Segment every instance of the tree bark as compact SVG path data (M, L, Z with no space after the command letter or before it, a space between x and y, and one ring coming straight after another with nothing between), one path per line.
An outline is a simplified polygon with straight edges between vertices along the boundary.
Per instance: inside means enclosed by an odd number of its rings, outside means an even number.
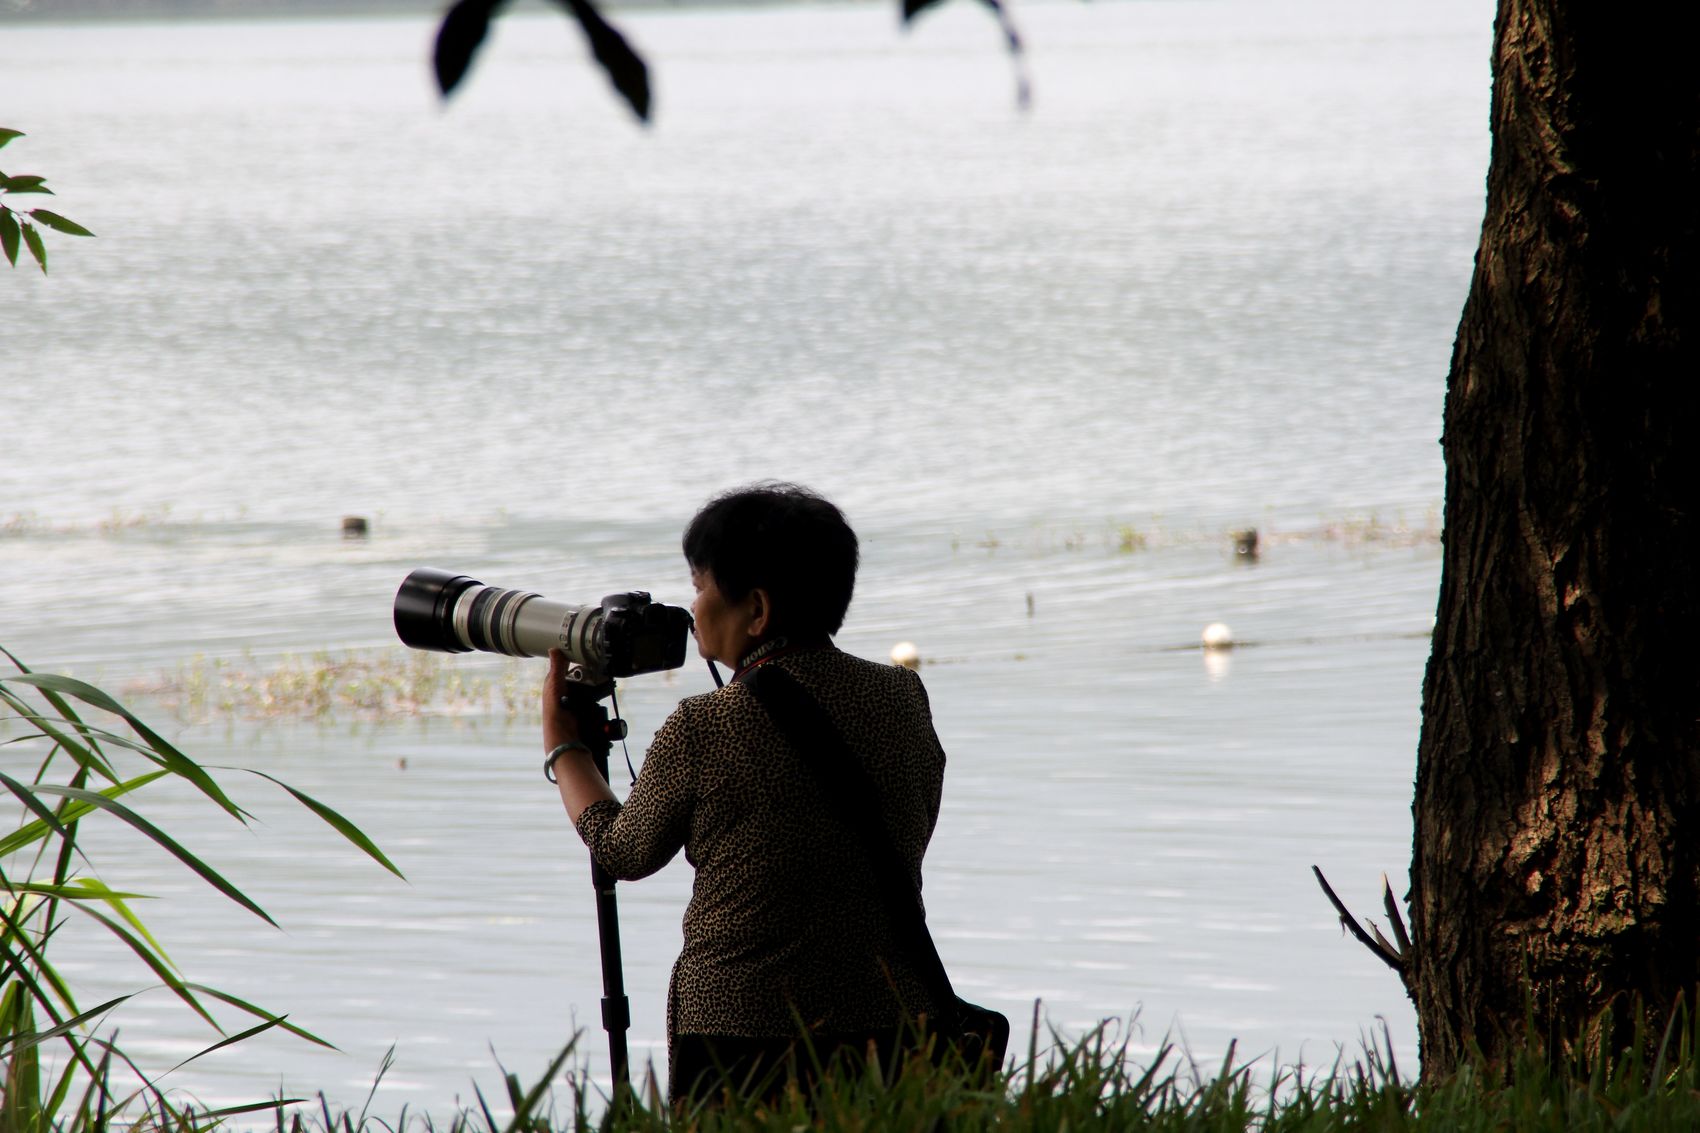
M1497 1064L1530 1033L1564 1047L1611 1005L1615 1033L1588 1030L1585 1042L1623 1045L1637 1004L1655 1020L1700 982L1700 532L1694 509L1700 480L1700 83L1689 4L1621 6L1548 0L1501 0L1495 38L1491 157L1486 218L1451 364L1445 412L1446 529L1439 611L1425 685L1414 810L1411 990L1417 1005L1424 1077L1445 1075L1476 1048Z

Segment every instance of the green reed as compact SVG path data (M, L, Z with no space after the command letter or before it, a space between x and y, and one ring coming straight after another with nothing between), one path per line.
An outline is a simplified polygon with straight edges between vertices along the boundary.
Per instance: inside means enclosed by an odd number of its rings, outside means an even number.
M55 943L76 922L109 933L139 959L161 986L204 1022L216 1038L188 1061L277 1027L321 1046L330 1044L276 1014L222 990L193 982L182 973L134 909L142 895L109 885L80 845L82 832L95 824L128 826L243 910L275 926L272 917L212 865L193 853L144 814L153 783L176 781L192 787L206 800L209 818L247 823L250 817L214 776L102 689L68 676L33 672L9 652L0 652L16 671L0 674L0 786L13 806L14 825L0 836L0 1133L105 1129L112 1125L193 1129L256 1109L256 1105L209 1113L185 1110L158 1082L175 1067L141 1067L102 1026L129 994L88 1006L52 960ZM399 876L399 871L360 829L329 806L270 776L256 771L376 862ZM143 1085L122 1089L116 1083L135 1079ZM241 1029L226 1025L233 1013Z

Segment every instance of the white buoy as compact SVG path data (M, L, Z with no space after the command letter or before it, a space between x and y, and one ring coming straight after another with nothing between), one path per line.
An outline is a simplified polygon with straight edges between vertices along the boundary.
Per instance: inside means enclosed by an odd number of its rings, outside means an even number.
M1204 628L1201 639L1203 646L1206 650L1224 650L1233 648L1235 643L1230 627L1223 623L1217 622L1208 625Z
M890 659L892 664L897 666L915 670L920 667L921 659L917 646L908 640L895 644L890 652Z

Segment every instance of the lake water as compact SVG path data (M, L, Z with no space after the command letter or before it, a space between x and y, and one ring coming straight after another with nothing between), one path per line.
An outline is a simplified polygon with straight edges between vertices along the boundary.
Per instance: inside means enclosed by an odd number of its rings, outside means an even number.
M632 587L688 602L677 532L712 491L760 477L800 479L840 501L863 536L865 565L841 645L870 657L915 640L950 763L942 818L925 866L931 925L960 991L1011 1015L1023 1050L1033 1003L1066 1035L1117 1016L1146 1053L1172 1033L1208 1065L1237 1037L1241 1055L1324 1063L1385 1022L1399 1056L1415 1065L1414 1018L1394 976L1342 933L1309 872L1318 863L1351 903L1376 912L1383 870L1403 892L1422 673L1437 590L1443 381L1480 221L1486 160L1490 2L1154 2L1022 5L1035 103L1017 111L1011 66L983 9L957 4L901 34L887 6L652 11L620 20L655 69L657 124L640 129L588 65L574 29L545 14L506 17L463 93L444 110L429 86L429 19L0 27L0 124L25 130L4 167L42 173L96 240L48 237L53 273L8 272L0 355L0 642L30 663L133 690L352 659L399 668L388 604L408 569L429 563L580 602ZM539 775L534 728L490 699L380 716L344 708L312 718L250 700L197 715L134 690L135 702L203 762L266 770L361 822L408 875L397 882L247 776L230 786L264 821L247 831L178 794L155 800L155 816L257 898L283 927L272 931L118 831L92 842L94 865L113 883L164 897L145 916L189 977L259 1001L336 1042L341 1054L270 1036L194 1063L166 1081L211 1102L315 1090L358 1106L392 1043L396 1060L373 1105L384 1116L500 1091L496 1059L530 1081L579 1027L591 1073L605 1073L595 929L584 853ZM635 1060L662 1059L664 992L691 878L683 859L620 894ZM159 1070L217 1038L157 988L113 1014L128 1049ZM153 983L142 966L85 923L54 944L87 1005ZM709 687L697 666L624 683L635 756L678 696ZM435 670L528 687L541 672L468 657ZM1260 562L1236 562L1227 533L1254 525L1264 534ZM1223 657L1194 647L1215 620L1249 644ZM369 539L339 537L348 514L370 517Z

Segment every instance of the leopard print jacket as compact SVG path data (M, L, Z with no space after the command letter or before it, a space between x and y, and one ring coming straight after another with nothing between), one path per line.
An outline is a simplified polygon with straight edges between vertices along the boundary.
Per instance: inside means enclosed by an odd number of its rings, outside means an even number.
M684 948L673 970L667 1009L668 1035L795 1036L800 1022L819 1034L855 1034L887 1028L934 1007L915 969L896 946L858 834L835 817L811 770L781 736L749 688L733 682L716 692L685 698L656 734L627 802L599 801L582 811L576 827L596 861L618 879L635 880L660 870L682 847L695 871L693 894L683 920ZM926 694L917 673L860 659L827 646L773 658L823 705L876 784L883 802L883 819L919 888L921 861L938 816L945 758L933 727Z

